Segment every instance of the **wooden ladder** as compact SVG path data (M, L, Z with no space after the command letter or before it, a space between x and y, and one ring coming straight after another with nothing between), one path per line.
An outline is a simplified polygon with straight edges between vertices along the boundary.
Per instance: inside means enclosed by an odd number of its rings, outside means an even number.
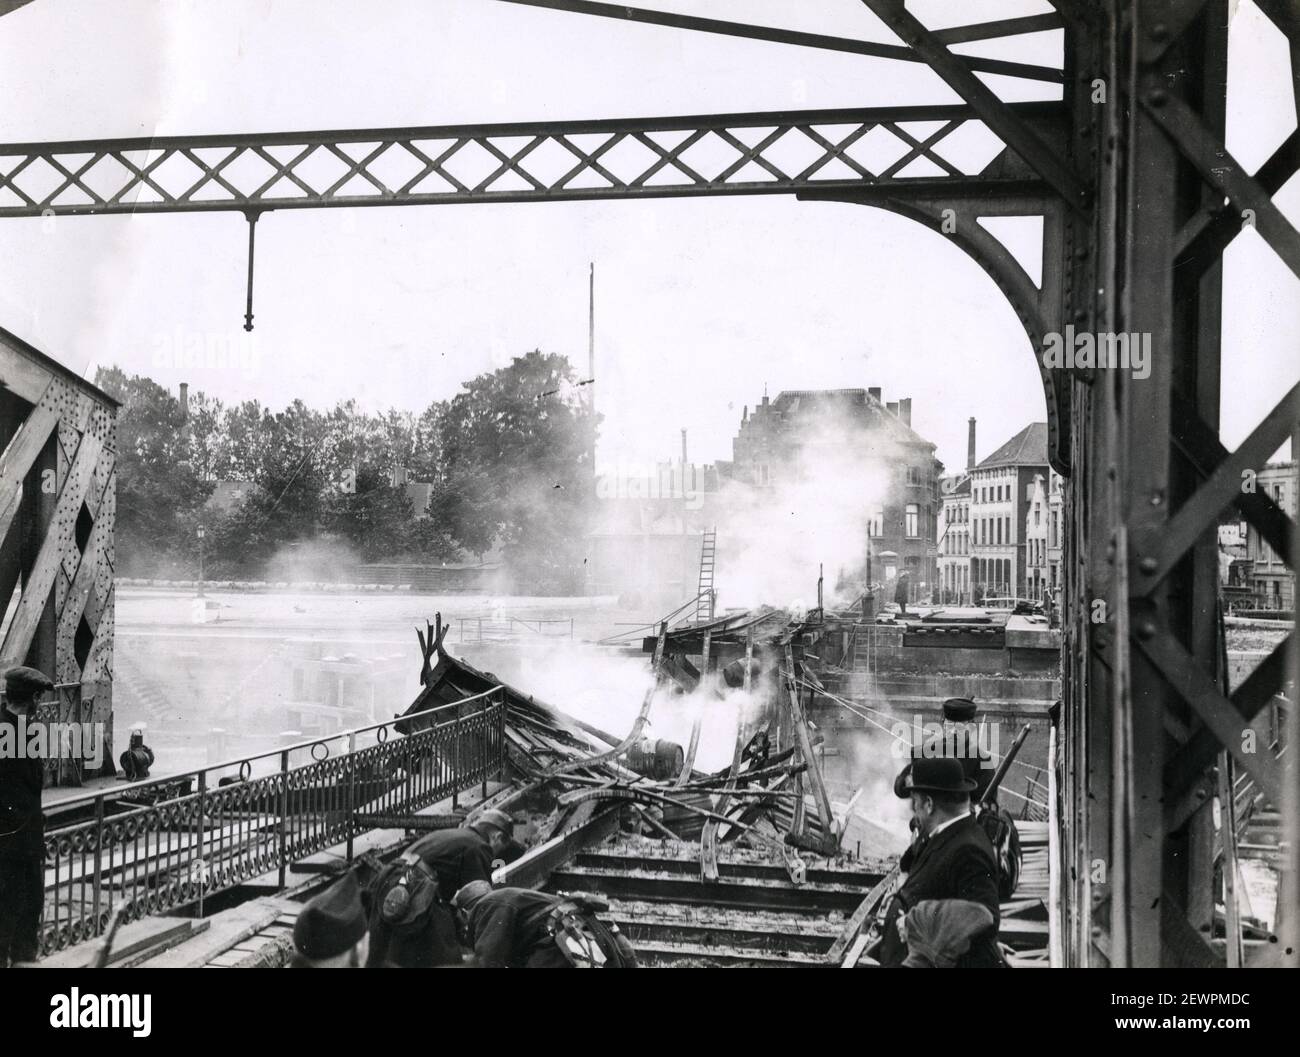
M697 623L711 621L714 616L714 604L715 600L714 583L717 532L715 528L703 531L697 596L696 601L695 619Z

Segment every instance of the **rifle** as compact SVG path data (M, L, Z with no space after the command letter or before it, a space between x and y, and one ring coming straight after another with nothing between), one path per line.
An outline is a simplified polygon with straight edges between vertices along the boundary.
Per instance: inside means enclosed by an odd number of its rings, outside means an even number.
M989 784L977 805L978 810L996 803L997 791L1006 774L1027 737L1030 730L1030 724L1026 723L1016 737L1008 752L999 763Z

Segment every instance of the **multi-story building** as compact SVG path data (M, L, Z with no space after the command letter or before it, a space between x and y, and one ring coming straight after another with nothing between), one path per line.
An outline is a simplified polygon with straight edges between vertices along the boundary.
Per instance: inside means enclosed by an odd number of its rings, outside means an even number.
M977 603L984 598L1027 594L1028 554L1025 538L1035 477L1047 478L1047 423L1031 423L977 465L970 474L971 577L973 601ZM1040 516L1050 512L1049 492L1043 493L1048 510L1040 509Z
M783 484L817 476L819 463L841 464L847 453L860 480L883 481L881 498L867 514L863 547L863 579L870 564L872 582L891 591L898 575L908 574L909 595L912 600L929 599L936 591L941 464L935 457L936 446L911 429L912 399L884 403L880 388L856 389L783 391L773 400L765 395L751 415L746 407L733 447L733 462L716 464L720 476L778 492Z
M970 475L975 466L976 421L972 416L969 420L967 464L964 472L943 478L941 485L942 505L938 544L939 601L945 604L969 604L971 600L970 555Z
M938 549L940 593L939 601L948 604L969 604L971 597L970 564L970 502L971 488L969 475L962 475L943 496L943 517Z
M1048 528L1047 551L1047 583L1044 598L1059 612L1062 600L1061 593L1064 587L1063 576L1064 533L1065 529L1064 488L1062 476L1049 466L1047 508Z
M1258 607L1281 609L1293 609L1295 604L1295 575L1260 535L1254 525L1246 524L1246 558L1249 563L1249 573L1254 605ZM1293 461L1268 464L1256 474L1255 487L1266 494L1293 520L1297 511L1297 462Z
M1042 474L1035 474L1029 488L1028 510L1024 527L1025 566L1024 597L1044 602L1048 596L1048 551L1050 520L1049 503L1049 486Z

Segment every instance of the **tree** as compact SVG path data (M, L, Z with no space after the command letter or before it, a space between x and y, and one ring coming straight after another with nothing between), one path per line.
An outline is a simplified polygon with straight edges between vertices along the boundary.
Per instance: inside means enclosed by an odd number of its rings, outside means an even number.
M117 531L116 550L119 569L130 572L172 575L186 571L194 559L194 541L189 528L192 517L211 492L211 485L195 467L193 438L178 400L151 379L127 375L118 367L107 367L97 371L95 384L122 403L117 416Z
M445 407L437 422L441 467L434 498L434 519L449 536L478 555L499 542L518 577L544 584L571 577L575 568L589 508L592 475L591 454L595 425L587 411L572 367L565 356L532 351L506 367L471 380Z

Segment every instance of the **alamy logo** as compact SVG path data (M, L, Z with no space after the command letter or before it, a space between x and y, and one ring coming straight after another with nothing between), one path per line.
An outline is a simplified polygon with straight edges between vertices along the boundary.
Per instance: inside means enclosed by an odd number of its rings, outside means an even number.
M1067 325L1064 334L1052 332L1045 336L1042 363L1045 368L1060 369L1086 368L1131 370L1135 379L1145 379L1151 374L1151 349L1152 339L1150 333L1108 333L1076 332L1073 325Z
M910 725L899 722L894 723L891 730L895 740L891 750L895 758L950 758L959 759L974 758L979 760L981 768L993 769L999 756L999 729L996 723L982 723L975 726L958 725L950 726L935 721L923 721L918 714Z
M54 1028L129 1028L136 1038L148 1037L151 1032L151 995L105 994L83 994L74 986L68 994L56 994L51 997L50 1025Z
M105 731L102 723L28 722L27 715L20 715L13 724L0 724L0 759L72 759L86 761L93 769L102 766Z

